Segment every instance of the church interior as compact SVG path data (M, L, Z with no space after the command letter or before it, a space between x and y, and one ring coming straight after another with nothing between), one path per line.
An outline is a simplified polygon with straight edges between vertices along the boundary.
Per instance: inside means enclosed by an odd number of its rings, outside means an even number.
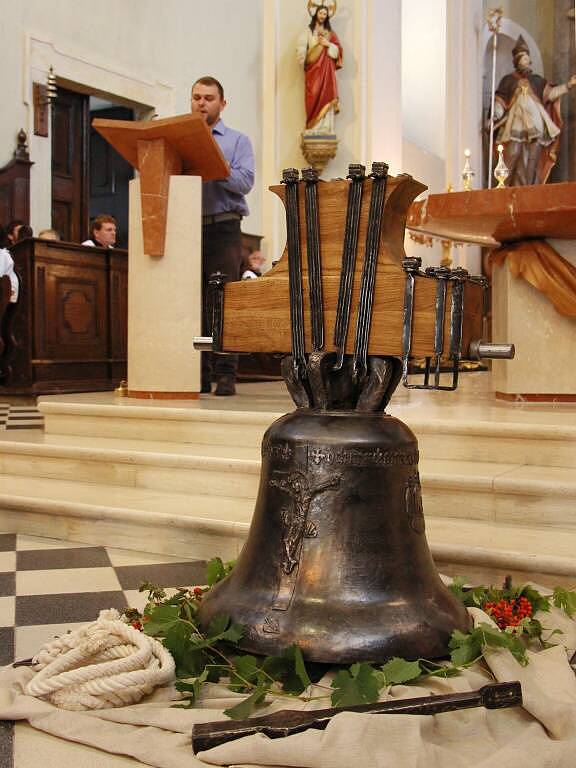
M213 4L190 0L75 1L29 0L5 6L2 29L4 113L0 126L0 710L0 768L56 767L188 766L447 766L493 768L515 758L533 767L576 765L576 502L576 8L573 0L226 0ZM166 638L168 612L182 608L204 650L214 620L226 616L214 654L248 653L229 679L184 663ZM262 682L268 657L294 659L299 698ZM471 691L519 681L523 697L492 704L470 703ZM480 629L485 637L453 677L455 638ZM421 698L413 714L370 714L353 708ZM290 716L333 706L346 709L305 730ZM240 733L218 726L247 698ZM503 625L496 600L530 612ZM385 671L399 659L421 668L396 678ZM245 718L263 714L272 720L251 730ZM486 640L486 620L506 640ZM347 695L329 697L345 675ZM501 589L479 598L478 584ZM196 705L186 710L174 691Z

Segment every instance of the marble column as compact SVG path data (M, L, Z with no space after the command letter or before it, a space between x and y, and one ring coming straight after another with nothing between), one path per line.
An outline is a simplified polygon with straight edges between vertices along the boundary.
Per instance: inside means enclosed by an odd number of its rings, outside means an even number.
M200 353L193 349L193 337L201 334L201 206L202 194L200 177L186 176L171 176L170 181L165 248L163 257L150 257L143 250L141 197L139 178L130 182L129 228L130 233L128 291L128 396L156 399L196 399L200 389Z
M506 262L501 265L494 265L493 277L492 338L496 341L504 340L515 343L516 355L513 361L492 361L493 387L498 399L518 401L576 402L576 364L574 354L576 347L576 320L559 314L546 296L521 277L513 277ZM576 241L553 240L549 243L567 260L576 263Z

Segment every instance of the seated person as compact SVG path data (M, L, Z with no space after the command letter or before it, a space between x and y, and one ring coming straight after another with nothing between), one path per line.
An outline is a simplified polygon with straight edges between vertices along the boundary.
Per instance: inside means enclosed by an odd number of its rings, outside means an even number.
M19 226L17 230L16 242L19 242L25 239L33 237L33 231L32 227L24 224Z
M113 248L116 241L116 234L117 224L115 218L109 215L104 214L100 214L93 219L91 227L91 237L83 242L81 245L108 248Z
M60 234L57 230L53 229L42 229L38 234L38 238L40 239L58 241L62 239Z
M243 272L241 278L242 280L249 279L253 279L261 276L263 267L265 262L265 258L261 251L253 251L247 258L247 267Z
M14 219L7 224L5 231L5 236L6 246L9 247L15 244L18 240L19 231L22 226L26 226L24 221L19 219Z
M10 278L11 288L10 302L15 303L17 302L19 291L19 282L14 270L14 262L10 253L5 247L0 250L0 277L7 275Z

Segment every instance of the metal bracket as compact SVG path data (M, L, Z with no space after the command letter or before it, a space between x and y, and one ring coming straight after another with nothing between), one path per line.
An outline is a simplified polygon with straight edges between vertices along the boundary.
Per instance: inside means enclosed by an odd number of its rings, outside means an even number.
M459 365L462 354L462 330L464 310L464 284L469 278L468 271L460 267L453 270L441 267L426 268L424 276L437 280L435 311L435 339L434 356L426 358L423 384L409 384L408 379L408 366L410 357L415 285L415 275L422 274L419 270L421 263L420 258L404 259L403 267L407 273L405 291L402 346L402 384L409 389L417 389L451 391L458 387ZM452 381L450 385L440 385L441 361L444 351L444 320L448 280L452 283L450 318L450 336L448 356L452 363L451 373ZM434 382L430 384L430 375L434 369Z
M226 274L219 271L210 275L208 283L211 290L212 320L212 352L222 352L223 342L223 326L224 304L224 289Z

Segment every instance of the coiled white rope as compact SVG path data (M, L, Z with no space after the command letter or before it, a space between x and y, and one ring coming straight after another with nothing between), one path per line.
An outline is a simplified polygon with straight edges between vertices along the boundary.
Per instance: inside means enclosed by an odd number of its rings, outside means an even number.
M33 660L34 669L38 671L26 687L26 693L49 701L58 707L70 710L100 709L134 704L158 686L174 680L175 668L173 658L160 642L120 620L120 614L114 609L100 611L98 619L93 623L51 641L44 645Z

